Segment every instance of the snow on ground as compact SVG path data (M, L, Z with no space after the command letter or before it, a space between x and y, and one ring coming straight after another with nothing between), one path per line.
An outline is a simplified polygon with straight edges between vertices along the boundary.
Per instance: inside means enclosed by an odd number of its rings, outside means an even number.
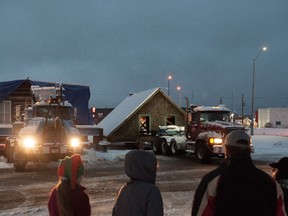
M251 155L254 160L259 160L269 162L278 161L281 157L288 156L288 129L272 129L264 128L262 129L256 129L254 134L252 137L252 142L254 146L254 153L252 154Z

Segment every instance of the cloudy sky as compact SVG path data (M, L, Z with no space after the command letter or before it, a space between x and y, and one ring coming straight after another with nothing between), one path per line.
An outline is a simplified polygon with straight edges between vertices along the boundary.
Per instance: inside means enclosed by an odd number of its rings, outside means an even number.
M0 63L1 81L29 78L33 80L78 84L90 86L91 96L90 104L97 107L115 107L131 92L136 92L161 86L166 92L168 84L167 77L172 74L173 78L170 82L170 95L178 104L180 96L184 105L184 95L189 98L190 103L208 105L218 104L220 100L232 110L240 112L242 94L245 102L244 113L251 114L251 108L253 60L263 46L268 46L268 51L260 54L256 61L255 78L255 108L288 106L288 90L287 86L288 74L288 0L282 0L180 0L24 0L0 0ZM177 86L181 86L181 92L177 91Z

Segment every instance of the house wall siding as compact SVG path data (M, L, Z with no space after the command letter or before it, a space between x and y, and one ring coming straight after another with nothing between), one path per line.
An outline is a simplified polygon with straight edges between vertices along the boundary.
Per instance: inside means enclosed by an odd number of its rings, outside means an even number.
M259 109L258 113L259 117L259 120L258 127L262 128L265 127L266 122L267 123L271 123L272 127L275 128L288 128L288 108L268 108L266 109ZM277 126L277 122L281 124Z
M158 129L158 125L165 125L167 116L175 116L176 125L185 125L185 116L184 112L182 112L160 92L159 92L151 98L141 109L136 112L120 127L113 133L108 137L109 142L130 141L134 141L139 139L139 115L149 115L151 119L150 120L150 129L151 135L155 135Z

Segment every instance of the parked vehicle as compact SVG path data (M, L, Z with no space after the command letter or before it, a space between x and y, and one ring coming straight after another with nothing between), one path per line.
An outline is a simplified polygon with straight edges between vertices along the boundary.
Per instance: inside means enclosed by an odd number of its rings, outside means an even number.
M223 105L218 106L192 106L187 109L187 124L184 126L173 126L174 130L169 130L167 125L166 133L158 137L156 141L153 144L153 151L158 154L161 153L164 155L175 155L184 152L193 153L199 161L203 163L209 162L212 157L224 157L224 153L223 142L228 133L234 130L245 130L244 126L230 121L230 110ZM252 152L254 151L252 143L251 145Z
M6 138L6 155L8 162L13 162L14 164L15 171L23 171L25 168L27 163L33 161L46 162L55 161L75 153L81 153L83 149L83 144L81 140L81 135L79 131L75 126L73 122L73 115L72 105L67 101L62 101L63 89L61 85L54 87L38 87L32 86L32 90L35 101L33 105L25 110L25 121L13 124L13 135Z

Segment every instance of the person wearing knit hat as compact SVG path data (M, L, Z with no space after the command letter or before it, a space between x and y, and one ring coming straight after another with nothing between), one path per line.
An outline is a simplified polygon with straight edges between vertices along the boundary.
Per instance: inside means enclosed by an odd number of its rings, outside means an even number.
M48 207L50 216L72 215L75 216L91 216L91 208L88 194L84 190L87 189L80 184L83 177L84 172L84 168L80 154L75 154L71 156L72 157L67 156L59 162L58 171L59 180L57 185L53 187L50 193L48 203Z
M288 213L288 157L283 157L277 162L271 163L269 164L272 169L272 176L280 185L283 191L284 195L284 200L286 212Z

